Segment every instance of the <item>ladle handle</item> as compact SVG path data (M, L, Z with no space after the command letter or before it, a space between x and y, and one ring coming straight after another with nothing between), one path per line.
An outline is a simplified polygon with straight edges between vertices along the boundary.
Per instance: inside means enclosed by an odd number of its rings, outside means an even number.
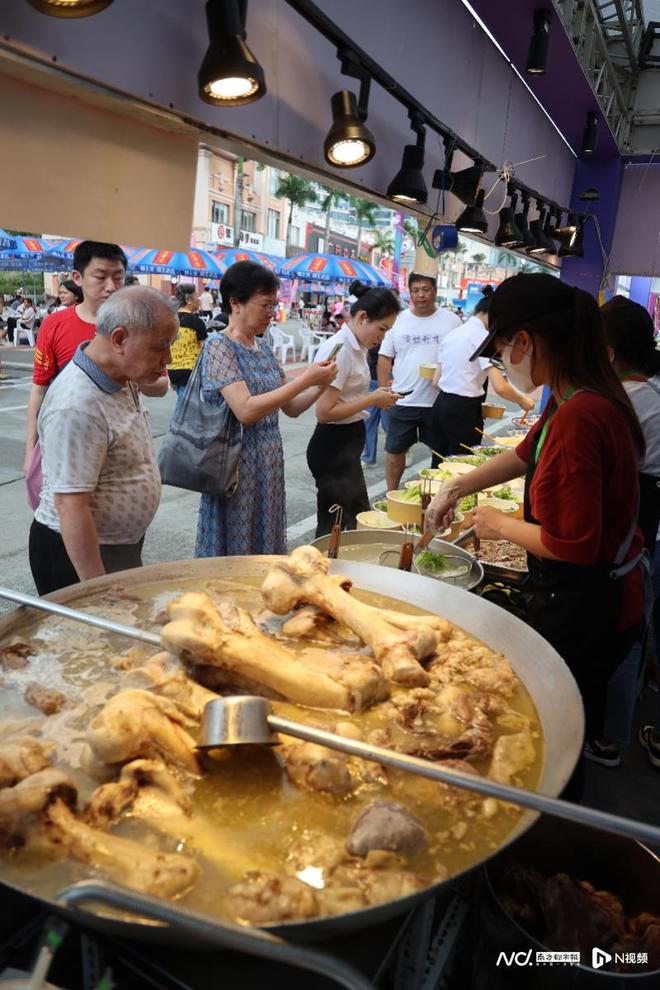
M466 774L456 770L444 770L429 761L390 750L382 747L343 737L321 729L270 714L267 722L272 730L326 746L333 749L451 785L460 787L523 807L654 845L660 845L660 828L598 810L585 807L524 789L506 785L487 778Z
M121 635L157 646L161 645L160 637L156 634L151 633L88 613L75 610L63 605L41 598L34 597L23 593L2 587L0 587L0 598L64 617L114 633Z

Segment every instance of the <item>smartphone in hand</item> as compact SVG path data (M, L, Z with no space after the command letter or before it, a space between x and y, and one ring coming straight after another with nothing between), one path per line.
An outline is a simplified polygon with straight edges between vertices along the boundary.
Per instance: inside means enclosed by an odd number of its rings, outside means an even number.
M332 361L334 360L336 356L343 346L343 341L338 341L333 348L328 357L327 360Z
M400 398L405 397L406 397L412 394L413 390L409 390L404 392L399 392L397 393Z

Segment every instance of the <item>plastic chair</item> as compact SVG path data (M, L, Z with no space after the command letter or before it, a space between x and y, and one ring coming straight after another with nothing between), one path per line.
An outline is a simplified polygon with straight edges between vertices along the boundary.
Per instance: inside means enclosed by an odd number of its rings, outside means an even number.
M269 328L271 338L273 342L272 347L276 357L278 357L281 364L285 364L287 359L288 350L291 349L292 353L292 360L295 360L295 348L293 335L285 333L275 325L271 324Z
M322 341L309 327L305 326L300 332L302 344L300 356L301 362L307 358L308 363L312 363L316 352Z
M27 338L29 346L33 348L35 347L34 326L37 318L36 315L26 323L18 321L14 330L14 338L13 343L15 348L19 345L21 335L25 335Z

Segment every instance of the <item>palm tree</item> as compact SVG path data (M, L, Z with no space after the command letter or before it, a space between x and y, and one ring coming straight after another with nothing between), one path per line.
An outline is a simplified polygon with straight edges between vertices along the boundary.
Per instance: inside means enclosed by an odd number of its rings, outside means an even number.
M488 256L484 253L479 252L474 254L470 260L476 265L480 265L484 263L487 257Z
M325 194L321 202L321 208L326 214L324 238L324 252L328 253L329 249L329 241L331 218L331 211L333 207L339 200L344 198L343 194L336 190L323 187Z
M357 257L360 258L361 239L363 228L365 221L371 226L373 226L376 206L368 200L358 197L350 196L349 200L355 211L358 223L357 246Z
M394 242L392 233L388 230L376 230L373 245L373 249L382 257L389 257L393 256L394 250Z
M290 245L290 232L292 216L294 206L302 207L317 200L317 194L313 184L310 180L294 175L280 175L279 182L275 194L277 198L284 198L289 201L290 207L286 227L286 241L287 249Z

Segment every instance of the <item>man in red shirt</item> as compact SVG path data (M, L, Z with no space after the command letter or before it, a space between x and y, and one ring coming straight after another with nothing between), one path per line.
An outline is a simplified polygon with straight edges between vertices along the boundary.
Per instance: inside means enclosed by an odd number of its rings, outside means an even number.
M44 320L39 330L34 358L33 383L28 404L26 449L23 469L27 473L33 450L37 440L37 417L48 386L62 369L72 358L80 343L90 340L94 337L96 314L102 303L114 292L123 286L127 264L126 256L119 245L101 242L81 241L74 253L72 278L83 291L83 302L52 314Z

